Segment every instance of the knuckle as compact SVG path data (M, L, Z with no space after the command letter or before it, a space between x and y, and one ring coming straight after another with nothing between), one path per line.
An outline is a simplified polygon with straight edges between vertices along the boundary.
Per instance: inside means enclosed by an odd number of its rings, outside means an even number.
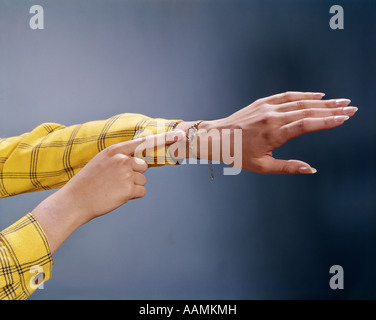
M314 114L314 113L313 109L304 109L303 111L302 109L302 114L304 118L308 118L313 116Z
M283 126L279 128L278 137L279 135L280 139L288 135L289 131L288 127L284 126Z
M134 177L134 175L135 175L133 170L126 170L125 175L124 173L124 178L128 181L126 182L133 181Z
M124 159L123 155L122 155L118 153L112 153L114 154L109 154L111 160L111 164L115 166L117 168L121 168L123 167L123 163Z
M114 155L118 153L118 148L116 144L114 144L109 146L102 151L106 152L109 155Z
M295 173L294 168L291 164L286 163L286 165L285 163L282 167L282 170L281 171L286 174L291 174Z
M332 115L343 115L345 110L345 108L335 108L337 109L332 109Z
M334 122L335 124L335 116L329 116L331 117L327 117L323 118L324 125L327 126L331 126Z
M270 125L273 124L276 118L275 114L273 112L267 111L263 116L261 120L262 123L266 125Z
M256 100L253 102L253 105L258 106L264 104L265 100L265 98L260 98Z
M132 185L130 183L126 183L122 188L122 191L124 195L124 198L129 199L132 197L133 189Z
M125 187L125 191L127 195L131 198L133 197L135 187L134 189L134 183L129 181L128 182Z
M108 147L107 147L101 151L102 154L110 156L114 154L115 153L114 150L114 146L112 145Z
M307 126L307 121L306 119L302 119L297 122L297 126L300 131L305 131Z
M302 100L298 100L300 101L296 101L295 104L298 109L301 109L306 107L306 102Z
M145 196L146 194L146 188L142 186L138 189L134 188L133 191L132 197L135 198L141 198Z
M287 91L283 93L283 97L287 99L290 99L292 95L292 92L291 91Z
M122 162L125 166L129 167L132 166L131 160L132 162L132 157L125 155L122 158Z
M268 115L272 115L274 110L273 106L274 108L274 106L265 102L262 105L263 110L266 112L267 112Z

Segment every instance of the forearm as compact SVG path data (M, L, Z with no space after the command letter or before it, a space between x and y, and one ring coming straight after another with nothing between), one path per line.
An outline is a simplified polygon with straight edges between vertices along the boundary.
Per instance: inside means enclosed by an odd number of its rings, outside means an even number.
M179 120L168 120L157 118L151 118L140 114L124 113L105 120L93 121L68 127L52 123L42 124L30 132L17 137L0 139L0 170L2 174L0 181L0 198L27 192L58 188L62 187L76 174L97 154L102 150L111 145L144 136L172 130ZM150 166L154 165L156 156L152 154Z
M42 227L48 240L51 254L54 254L59 247L63 244L74 231L87 222L86 216L82 214L81 209L78 204L64 188L62 188L39 204L32 212L32 214Z

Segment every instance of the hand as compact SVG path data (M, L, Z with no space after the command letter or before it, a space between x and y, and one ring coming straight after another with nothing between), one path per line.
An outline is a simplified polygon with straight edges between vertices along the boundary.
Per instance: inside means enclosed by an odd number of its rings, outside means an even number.
M243 143L242 152L242 168L260 173L291 174L317 172L309 164L296 160L280 160L273 158L272 151L291 139L310 132L334 128L342 124L357 111L357 107L347 107L351 100L346 99L332 100L321 100L324 94L317 93L287 92L258 100L221 121L220 126L224 128L241 128L243 133L242 138Z
M75 229L95 218L110 212L131 200L141 198L146 194L145 186L146 180L144 173L149 168L144 160L132 157L133 154L142 154L143 148L164 146L171 144L184 137L184 132L171 132L158 135L154 135L112 145L99 153L79 172L62 188L49 197L36 207L32 213L42 226L48 238L52 255L57 249Z
M144 197L146 193L145 185L147 180L144 174L147 170L148 166L144 160L132 156L135 150L145 139L138 139L116 144L108 147L98 154L79 172L59 191L62 198L67 199L73 204L76 215L81 217L86 222L92 219L100 216L112 211L131 200Z
M240 155L235 153L233 165L242 164L240 168L265 174L271 173L278 174L316 173L315 169L305 162L297 160L280 160L273 158L273 150L279 147L291 139L310 132L334 128L342 124L357 111L357 107L348 107L350 100L346 99L330 100L322 100L324 94L320 93L287 92L258 100L246 107L223 119L202 122L199 127L199 132L209 132L213 129L219 130L228 129L233 137L233 129L242 129L242 142ZM199 158L224 161L222 149L220 153L211 149L222 145L213 139L208 151L201 150L197 147L196 153ZM194 123L192 122L178 124L177 129L186 130ZM204 133L199 135L198 141L204 137ZM220 159L215 158L215 154L220 154ZM222 142L225 134L221 134ZM236 157L240 157L240 161L236 161Z

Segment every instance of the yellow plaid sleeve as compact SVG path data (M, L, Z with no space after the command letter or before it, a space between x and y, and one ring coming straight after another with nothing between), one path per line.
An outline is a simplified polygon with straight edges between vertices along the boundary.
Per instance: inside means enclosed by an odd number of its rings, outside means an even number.
M29 297L38 287L51 278L51 271L53 263L46 236L37 220L29 213L9 227L0 232L0 300L23 300Z
M99 152L112 144L133 139L140 137L172 130L181 120L167 120L159 118L151 118L140 114L124 113L112 117L106 120L94 121L67 127L53 123L43 123L30 132L16 137L0 139L0 198L27 192L39 191L61 187L81 169ZM172 164L173 160L169 155L166 148L161 156L161 151L155 151L153 156L146 160L150 166L157 166L161 164Z

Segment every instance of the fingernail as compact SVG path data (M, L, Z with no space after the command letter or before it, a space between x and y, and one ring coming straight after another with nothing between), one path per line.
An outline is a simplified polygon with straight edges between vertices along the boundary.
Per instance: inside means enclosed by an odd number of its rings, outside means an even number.
M300 167L299 170L300 173L309 173L310 169L307 167Z
M145 160L142 159L138 157L134 157L134 161L138 164L142 165L146 163Z
M319 92L315 93L314 94L313 93L314 97L321 98L326 95L324 94L326 93L317 93Z
M349 119L349 116L334 116L334 121L337 122L343 122Z
M337 99L335 102L336 105L339 106L344 106L348 105L351 101L352 100L346 99Z
M346 107L343 109L343 113L347 115L354 115L358 110L358 108L356 107Z
M300 167L299 170L300 173L309 174L313 174L317 172L318 171L314 168L304 167Z

